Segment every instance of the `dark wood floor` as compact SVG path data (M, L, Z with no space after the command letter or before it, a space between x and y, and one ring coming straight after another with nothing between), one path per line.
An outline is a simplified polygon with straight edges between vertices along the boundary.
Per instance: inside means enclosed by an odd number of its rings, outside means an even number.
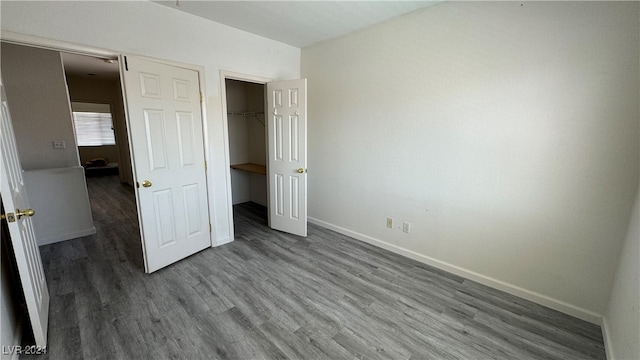
M151 275L144 274L134 201L131 190L118 184L117 177L88 178L91 201L98 235L41 247L51 297L49 344L48 359L511 359L605 359L603 340L599 327L316 226L309 224L309 237L303 238L270 230L266 225L266 209L254 204L235 206L236 242L201 252Z

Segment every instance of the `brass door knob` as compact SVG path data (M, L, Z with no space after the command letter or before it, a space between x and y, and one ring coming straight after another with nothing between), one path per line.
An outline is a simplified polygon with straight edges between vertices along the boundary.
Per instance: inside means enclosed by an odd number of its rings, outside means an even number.
M11 223L16 221L16 219L19 219L24 216L31 217L35 215L35 211L32 209L27 209L23 211L16 209L16 212L14 213L1 214L0 217L3 220L7 219L7 222L11 222Z
M306 171L302 168L298 168L297 171L299 173L303 173Z
M27 209L23 211L21 211L18 209L16 209L16 215L19 220L22 216L24 216L31 217L35 215L35 211L32 209Z
M144 180L142 184L143 187L147 188L152 186L152 183L148 180Z

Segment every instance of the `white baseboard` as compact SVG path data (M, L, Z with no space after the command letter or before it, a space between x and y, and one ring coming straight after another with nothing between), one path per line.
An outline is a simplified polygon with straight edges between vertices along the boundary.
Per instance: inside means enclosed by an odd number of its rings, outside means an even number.
M578 318L598 325L602 324L602 315L593 312L565 302L525 289L521 287L498 280L475 272L413 251L386 242L330 223L315 218L309 217L308 221L317 225L370 244L390 251L434 267L505 292L550 308Z
M602 322L601 326L604 343L605 350L606 354L606 358L611 360L615 359L612 347L613 345L610 335L610 329L608 324L607 319L604 315L602 318Z
M39 239L37 239L38 246L41 246L68 240L96 234L96 229L93 225L91 228L84 229L69 233L56 235L55 236Z

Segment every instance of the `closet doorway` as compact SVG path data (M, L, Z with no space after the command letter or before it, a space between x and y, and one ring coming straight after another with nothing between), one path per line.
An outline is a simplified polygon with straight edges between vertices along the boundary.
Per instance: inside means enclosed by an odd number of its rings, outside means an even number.
M229 207L229 219L230 239L234 238L234 206L241 204L251 204L261 207L267 214L264 218L270 228L303 237L307 235L307 79L271 81L267 79L233 73L221 72L221 84L226 126L229 171L227 179L227 195Z
M268 204L266 170L267 163L265 109L265 84L255 83L225 78L227 118L228 124L228 138L231 173L232 205L255 203L265 208L265 215Z

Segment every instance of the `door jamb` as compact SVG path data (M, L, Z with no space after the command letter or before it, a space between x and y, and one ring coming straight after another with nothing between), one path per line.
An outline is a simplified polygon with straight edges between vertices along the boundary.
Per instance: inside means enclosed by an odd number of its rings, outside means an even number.
M231 183L230 155L229 144L227 105L226 82L227 79L266 85L269 82L273 80L270 78L240 73L224 70L220 70L220 84L221 104L223 120L223 131L225 171L226 185L226 190L228 209L229 242L233 241L235 236L233 214L232 190Z

